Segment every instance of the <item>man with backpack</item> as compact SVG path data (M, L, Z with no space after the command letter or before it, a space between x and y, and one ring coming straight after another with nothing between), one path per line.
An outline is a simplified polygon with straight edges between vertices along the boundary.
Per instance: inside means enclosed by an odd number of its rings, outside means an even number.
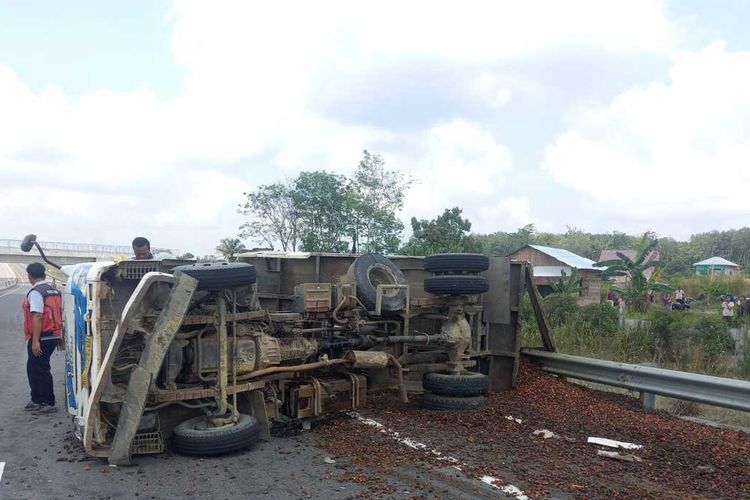
M23 303L24 323L24 337L27 343L27 373L31 394L31 401L23 408L35 415L42 415L56 412L53 380L50 368L50 358L56 347L62 348L62 293L46 280L46 272L43 264L36 262L28 265L26 269L31 287Z

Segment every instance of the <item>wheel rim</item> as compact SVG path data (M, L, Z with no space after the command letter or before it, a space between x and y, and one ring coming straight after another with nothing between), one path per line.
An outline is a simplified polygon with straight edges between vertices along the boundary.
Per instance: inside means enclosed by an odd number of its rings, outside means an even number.
M388 285L397 284L398 281L391 269L381 264L375 264L368 269L368 279L371 285L377 290L378 285L384 284ZM399 289L386 289L382 291L384 297L394 297L399 293Z
M228 428L236 425L236 423L232 422L219 426L214 426L210 424L208 419L203 418L190 426L190 429L203 432L216 430Z

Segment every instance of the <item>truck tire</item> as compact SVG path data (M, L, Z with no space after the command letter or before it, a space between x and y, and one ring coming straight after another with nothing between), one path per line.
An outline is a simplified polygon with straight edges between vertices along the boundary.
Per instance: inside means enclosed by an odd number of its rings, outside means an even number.
M477 273L485 271L489 268L489 257L485 255L470 253L446 253L444 254L437 254L425 257L424 264L424 270L429 272L438 273Z
M428 293L438 295L466 295L481 294L487 292L489 288L488 280L485 277L476 275L440 275L429 277L424 279L424 290Z
M363 254L352 263L347 272L347 279L351 282L356 284L357 292L357 297L369 311L374 311L376 303L377 289L378 284L407 284L406 278L403 273L394 263L384 256L377 254ZM404 309L406 301L406 294L404 289L386 291L383 295L381 306L382 312L397 312Z
M247 448L256 442L259 436L259 425L255 417L244 414L240 414L236 424L219 428L206 428L199 425L206 419L203 415L185 421L174 428L172 439L172 447L176 452L189 455L218 455L232 452Z
M475 410L485 405L487 397L483 396L463 397L458 397L441 395L429 392L423 393L421 404L423 408L437 410Z
M246 263L228 262L211 262L177 266L173 270L174 275L178 276L182 273L186 274L198 280L198 290L215 290L245 286L251 285L255 283L257 279L254 266Z
M489 391L489 377L481 373L469 372L459 374L437 373L426 373L423 378L423 386L424 390L440 395L451 396L462 396L460 397L486 395Z

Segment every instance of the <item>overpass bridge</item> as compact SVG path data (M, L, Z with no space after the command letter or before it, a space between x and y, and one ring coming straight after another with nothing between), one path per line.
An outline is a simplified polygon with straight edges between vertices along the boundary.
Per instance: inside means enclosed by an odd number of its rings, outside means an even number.
M128 245L113 245L55 242L38 241L39 244L49 259L61 265L75 264L85 262L121 260L132 256L132 248ZM22 240L8 239L0 239L0 263L15 263L26 264L43 260L35 247L28 253L22 251L20 247ZM153 254L166 253L175 256L179 255L179 251L175 249L168 249L152 248Z

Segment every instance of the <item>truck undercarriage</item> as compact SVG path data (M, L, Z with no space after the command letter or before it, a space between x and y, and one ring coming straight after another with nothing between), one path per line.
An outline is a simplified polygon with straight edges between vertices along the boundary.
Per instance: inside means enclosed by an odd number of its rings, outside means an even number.
M188 454L220 454L249 446L258 439L269 439L273 423L309 421L334 412L357 409L366 403L368 390L396 388L399 400L407 402L409 392L423 393L422 406L435 409L469 410L483 406L488 393L515 386L519 353L518 319L529 273L528 264L474 254L444 254L427 257L259 252L242 255L243 262L196 263L172 260L129 260L116 263L80 264L63 270L70 276L65 293L66 358L68 411L74 416L76 431L89 455L107 457L111 464L128 464L133 454L160 453L169 442L174 450Z

